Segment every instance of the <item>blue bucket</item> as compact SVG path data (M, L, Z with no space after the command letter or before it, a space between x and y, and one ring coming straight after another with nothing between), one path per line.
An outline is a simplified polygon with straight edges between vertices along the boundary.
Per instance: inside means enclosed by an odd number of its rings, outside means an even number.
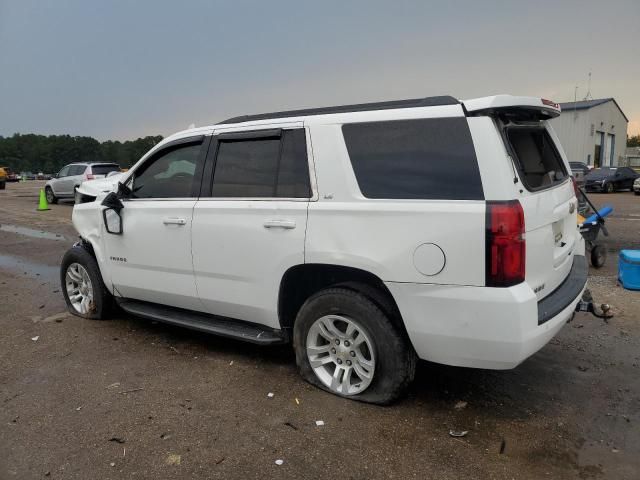
M619 254L619 263L618 278L620 282L625 289L636 290L640 290L640 250L621 250Z

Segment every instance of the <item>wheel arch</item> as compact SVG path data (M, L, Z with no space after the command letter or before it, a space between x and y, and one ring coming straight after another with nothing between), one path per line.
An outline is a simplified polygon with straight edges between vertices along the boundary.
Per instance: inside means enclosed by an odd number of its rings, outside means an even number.
M335 264L301 264L290 267L284 274L280 283L278 302L278 315L281 328L291 332L298 312L306 300L316 292L331 287L345 288L360 293L376 304L404 334L408 337L401 314L394 297L382 280L376 275L368 271L353 267Z

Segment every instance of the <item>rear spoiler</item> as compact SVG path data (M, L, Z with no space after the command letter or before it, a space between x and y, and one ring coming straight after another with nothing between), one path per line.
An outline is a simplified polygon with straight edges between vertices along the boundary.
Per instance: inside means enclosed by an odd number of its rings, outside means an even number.
M535 97L531 97L504 95L497 95L495 96L485 97L462 101L462 104L467 116L503 115L542 120L554 118L560 115L561 111L560 105L550 100Z

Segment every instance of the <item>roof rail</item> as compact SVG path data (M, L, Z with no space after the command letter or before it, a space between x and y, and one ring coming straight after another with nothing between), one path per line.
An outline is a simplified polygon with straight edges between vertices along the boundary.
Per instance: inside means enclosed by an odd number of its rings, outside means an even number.
M228 124L270 119L292 117L321 115L326 114L369 111L380 110L437 106L461 104L458 100L451 96L435 96L415 99L398 100L381 102L345 105L284 111L240 116L234 117L218 123L219 124Z

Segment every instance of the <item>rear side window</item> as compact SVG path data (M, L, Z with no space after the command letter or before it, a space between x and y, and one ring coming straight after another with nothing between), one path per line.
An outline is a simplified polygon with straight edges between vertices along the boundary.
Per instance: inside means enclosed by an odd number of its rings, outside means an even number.
M69 174L70 176L74 176L81 175L85 172L86 166L84 165L73 165L70 167Z
M393 199L441 199L484 200L484 195L477 160L466 118L439 118L431 119L408 120L346 124L342 127L344 138L357 181L363 195L368 198Z
M120 169L118 165L93 165L92 168L92 173L95 175L105 175L111 172L116 171L120 172Z
M281 135L266 138L262 137L252 139L244 134L239 138L222 138L219 143L214 172L212 191L212 197L265 198L275 197L286 198L310 198L309 175L305 134L303 129L283 131Z
M511 126L506 128L506 134L520 174L521 179L526 188L533 191L548 188L564 181L567 176L567 172L560 156L551 138L544 127L529 127Z

